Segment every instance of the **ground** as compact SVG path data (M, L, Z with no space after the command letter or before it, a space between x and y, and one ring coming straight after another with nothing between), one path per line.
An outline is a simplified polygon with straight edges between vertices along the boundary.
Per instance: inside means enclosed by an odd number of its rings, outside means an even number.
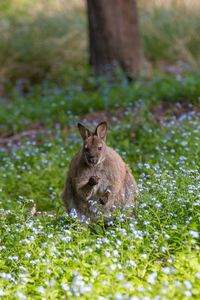
M15 90L10 98L2 99L1 117L4 121L1 125L0 175L2 179L0 185L1 248L0 255L0 296L4 299L133 299L199 299L200 261L199 249L200 187L199 161L200 147L199 74L194 74L183 75L181 81L175 77L155 78L150 81L141 81L129 84L123 78L114 84L104 81L97 87L91 89L71 87L61 89L49 88L36 90L24 95ZM138 206L134 211L135 218L129 218L125 212L118 212L116 220L105 229L103 225L96 226L97 233L91 232L88 228L82 229L73 216L67 216L59 196L64 184L65 176L71 158L80 149L82 142L76 127L77 120L93 127L101 119L107 119L109 126L107 144L115 149L129 165L137 181L140 191Z

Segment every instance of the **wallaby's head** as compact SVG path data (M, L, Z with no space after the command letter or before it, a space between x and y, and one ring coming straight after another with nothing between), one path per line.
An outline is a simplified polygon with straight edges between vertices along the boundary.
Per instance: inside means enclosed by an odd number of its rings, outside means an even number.
M106 155L106 143L105 145L107 130L107 123L105 122L101 122L96 128L94 133L92 133L89 129L82 125L82 124L78 123L78 127L84 143L83 145L82 154L85 161L89 166L93 166L98 164L104 160Z

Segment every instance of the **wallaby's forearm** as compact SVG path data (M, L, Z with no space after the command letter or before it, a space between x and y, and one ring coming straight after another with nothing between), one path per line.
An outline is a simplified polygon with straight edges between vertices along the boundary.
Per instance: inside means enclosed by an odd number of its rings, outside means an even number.
M83 184L81 185L83 186L79 186L77 190L78 190L78 194L83 198L86 200L89 200L91 197L93 193L94 187L95 186L98 184L100 177L98 176L91 176L88 181L87 183Z
M86 200L89 200L91 197L93 193L94 186L91 186L89 183L88 181L88 183L78 189L78 194L83 198Z

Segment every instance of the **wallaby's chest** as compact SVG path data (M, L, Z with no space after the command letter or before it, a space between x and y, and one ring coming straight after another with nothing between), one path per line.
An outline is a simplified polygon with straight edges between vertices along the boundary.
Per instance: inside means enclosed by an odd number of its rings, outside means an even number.
M109 185L109 180L108 175L103 168L94 168L90 169L82 170L81 174L80 175L81 178L84 178L86 184L88 182L91 176L96 176L100 177L100 179L98 183L93 189L93 195L94 200L97 199L104 194L107 189Z
M100 179L98 185L94 187L93 195L94 199L95 200L99 199L100 196L104 195L107 189L108 189L109 183L109 179L105 171L103 170L99 170L96 172L94 172L94 176L100 176Z

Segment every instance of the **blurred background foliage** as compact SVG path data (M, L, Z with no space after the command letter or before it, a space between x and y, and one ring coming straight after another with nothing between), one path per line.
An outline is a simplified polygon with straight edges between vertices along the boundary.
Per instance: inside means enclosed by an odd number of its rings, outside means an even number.
M25 0L0 0L0 81L4 84L10 82L14 83L20 80L24 80L31 84L40 82L46 80L50 81L59 80L66 82L72 77L82 76L87 70L88 53L87 44L87 19L86 4L84 0L37 0L33 1ZM140 20L140 27L142 38L144 52L147 59L150 71L157 70L172 71L178 68L194 69L200 66L200 0L139 0L138 5ZM170 70L169 65L174 65Z

